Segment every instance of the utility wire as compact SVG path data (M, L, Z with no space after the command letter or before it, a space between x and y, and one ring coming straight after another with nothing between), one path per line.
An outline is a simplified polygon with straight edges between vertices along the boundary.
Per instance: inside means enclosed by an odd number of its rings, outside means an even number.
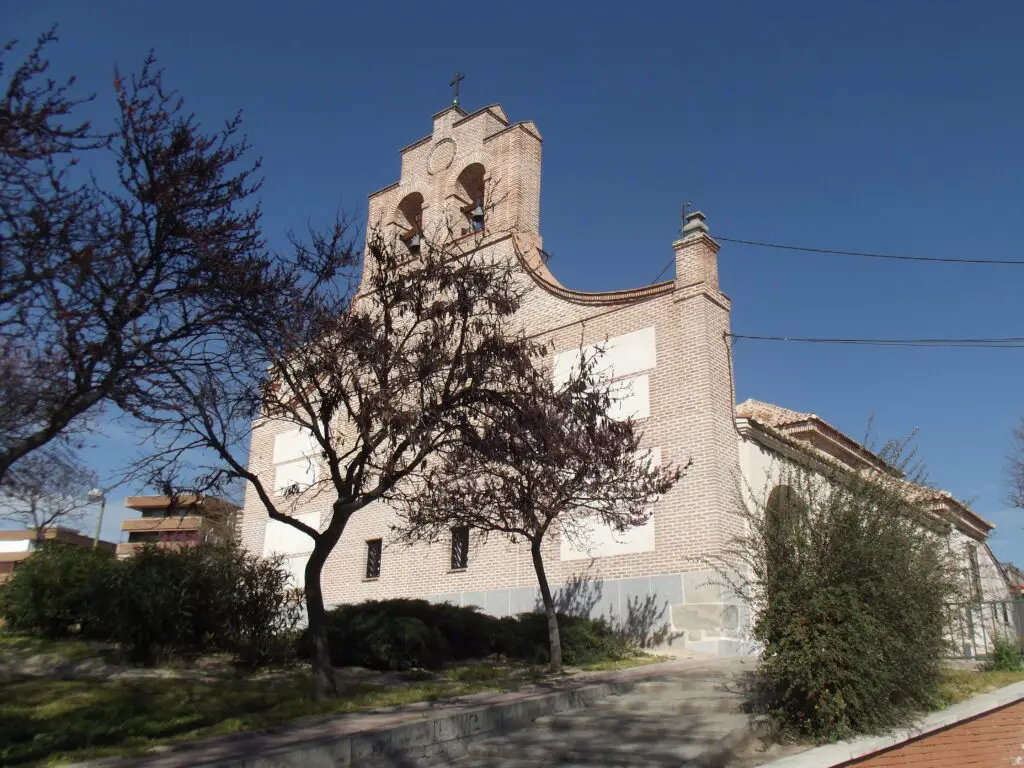
M964 259L956 258L916 256L816 248L764 242L733 238L716 235L712 235L715 240L750 246L809 253L825 254L891 260L933 263L966 264L1015 266L1024 266L1024 260L992 259ZM658 282L674 263L674 257L666 265L652 282Z
M971 264L1004 265L1024 266L1024 260L982 259L967 259L884 254L878 253L815 248L754 241L711 235L714 239L732 243L760 247L803 252L861 257L890 260L942 263Z
M1024 349L1024 337L956 339L923 338L911 339L871 339L771 336L736 334L727 334L730 338L763 341L876 346L957 348L981 348ZM1024 266L1024 260L978 259L963 259L901 255L804 247L738 239L714 235L715 240L752 246L803 252L906 261L943 263L1002 265ZM675 262L674 256L652 282L658 282Z
M951 347L974 348L1024 348L1024 337L956 339L927 338L893 339L871 339L771 336L737 334L728 334L732 339L745 339L761 341L775 341L824 344L839 344L873 346L922 347L931 347L946 348Z
M658 274L651 283L657 283L662 277L675 263L675 258L673 257Z

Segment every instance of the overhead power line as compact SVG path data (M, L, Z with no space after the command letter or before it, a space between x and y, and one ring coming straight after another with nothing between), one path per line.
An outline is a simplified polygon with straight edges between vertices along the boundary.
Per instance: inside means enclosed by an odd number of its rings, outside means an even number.
M713 238L721 241L744 245L802 252L860 257L889 260L942 263L967 264L1002 265L1024 266L1024 260L984 259L968 259L901 255L805 247L756 241L725 237L713 234Z
M790 342L821 344L837 344L875 346L914 347L928 347L947 348L951 347L974 348L1024 349L1024 337L945 339L935 338L873 339L775 336L736 334L729 334L730 338L763 341Z
M905 255L818 248L764 242L726 237L719 235L711 235L716 240L749 246L808 253L835 255L890 260L931 263L962 264L1016 266L1024 266L1024 260L996 259L966 259L946 257L934 257ZM658 282L675 262L674 256L658 274L652 282Z
M657 283L665 274L675 263L675 258L673 257L665 266L659 273L651 283Z

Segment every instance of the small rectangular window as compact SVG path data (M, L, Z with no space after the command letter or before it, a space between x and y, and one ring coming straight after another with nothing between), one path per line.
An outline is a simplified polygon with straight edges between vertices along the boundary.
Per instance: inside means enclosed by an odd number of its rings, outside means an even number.
M367 547L367 554L365 578L379 578L381 568L382 546L382 539L374 539L366 541Z
M452 528L451 561L451 570L458 570L466 569L468 565L469 533L469 528L465 526Z

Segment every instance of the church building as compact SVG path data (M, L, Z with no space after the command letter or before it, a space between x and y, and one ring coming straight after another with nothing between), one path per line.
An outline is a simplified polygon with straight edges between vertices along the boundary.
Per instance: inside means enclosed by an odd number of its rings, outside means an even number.
M548 577L563 606L621 624L645 623L658 642L714 655L748 654L749 608L721 584L708 562L744 529L737 511L747 493L770 493L785 466L836 463L858 471L881 468L880 458L818 417L751 400L736 406L730 340L730 300L719 281L718 245L704 213L690 212L674 249L674 277L643 287L597 293L581 292L561 284L548 268L540 230L541 132L533 121L513 122L497 104L467 114L457 103L434 115L431 133L402 149L399 180L369 196L369 225L389 228L414 251L420 233L451 221L481 254L516 260L528 287L519 318L528 333L553 344L555 374L571 365L583 345L604 344L606 364L624 394L614 414L638 419L652 453L663 462L693 463L683 479L654 505L651 521L622 535L595 527L587 548L549 535L545 555ZM449 542L406 546L392 540L393 511L376 503L354 515L324 569L323 586L327 604L410 596L474 606L500 617L536 609L541 604L528 545L456 530ZM985 541L994 527L948 494L918 490L952 523L986 600L1006 599L1007 590ZM295 431L283 423L259 425L252 439L250 466L280 491L317 472ZM241 536L249 550L283 556L300 584L312 541L297 530L269 519L251 488L246 497ZM295 513L303 522L323 528L330 510L325 499L300 501Z

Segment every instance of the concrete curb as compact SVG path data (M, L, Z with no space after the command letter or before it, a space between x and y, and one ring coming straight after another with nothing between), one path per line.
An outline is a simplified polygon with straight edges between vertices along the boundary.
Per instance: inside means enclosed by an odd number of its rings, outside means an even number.
M138 759L113 758L76 764L76 768L132 768L145 765L154 768L187 768L193 766L216 766L223 768L323 768L330 766L366 767L444 765L466 754L468 737L524 727L540 716L581 708L609 695L628 692L639 682L660 678L683 670L695 672L716 669L714 662L668 661L609 673L589 673L512 693L481 693L450 700L423 703L389 711L330 716L295 724L286 724L277 729L170 746L161 753Z
M865 757L871 754L950 726L1024 699L1024 682L1018 682L990 693L980 695L925 717L910 727L897 730L884 736L862 737L816 748L791 756L762 764L758 768L831 768L852 760Z

